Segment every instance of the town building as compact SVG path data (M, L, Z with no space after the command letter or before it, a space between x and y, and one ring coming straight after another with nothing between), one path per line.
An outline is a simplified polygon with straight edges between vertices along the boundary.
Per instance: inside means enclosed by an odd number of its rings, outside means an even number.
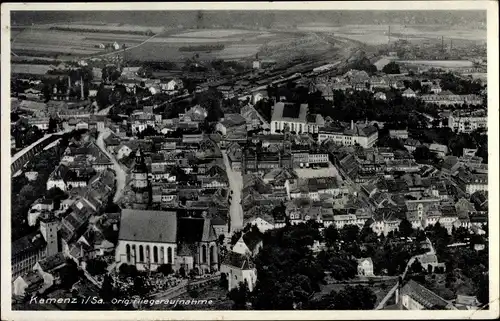
M487 116L485 112L477 112L475 113L459 111L454 111L449 115L448 120L448 127L455 131L457 131L460 133L469 133L477 129L487 129L488 120Z
M194 269L199 275L218 269L218 251L216 234L209 218L201 218L179 217L176 212L143 210L123 209L121 214L119 235L116 250L116 259L117 267L122 264L128 264L135 265L139 271L156 270L161 264L171 264L174 270L178 271L182 268L187 273Z
M247 283L249 291L252 292L255 286L257 279L257 272L254 264L249 256L238 253L239 252L230 251L226 256L223 261L221 265L220 272L226 275L226 278L228 282L228 289L229 291L239 286L240 282Z
M351 120L351 127L347 129L331 127L326 127L320 128L318 137L318 141L321 143L328 140L333 142L336 144L346 146L358 145L364 148L369 148L375 145L375 144L378 139L378 130L374 126L362 124L355 124Z
M278 102L274 105L271 120L271 133L287 131L298 133L318 133L319 127L324 126L324 121L321 115L317 114L316 115L308 114L308 104L300 104L285 102Z

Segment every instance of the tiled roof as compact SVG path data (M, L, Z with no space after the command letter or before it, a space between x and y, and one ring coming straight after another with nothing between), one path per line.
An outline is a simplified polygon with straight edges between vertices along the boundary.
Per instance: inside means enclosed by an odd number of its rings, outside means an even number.
M423 305L426 309L431 310L444 310L451 304L433 292L423 286L412 280L411 280L403 287L402 292L408 295L413 299Z
M243 270L248 270L253 268L254 266L253 262L246 256L236 252L230 251L226 256L223 261L222 263L223 265L227 265Z
M65 264L66 259L65 258L63 254L64 253L58 253L54 255L46 258L38 262L38 263L44 272L49 272L60 267Z
M177 239L177 212L158 211L123 209L121 214L121 218L119 235L119 239L122 240L166 243L176 243Z

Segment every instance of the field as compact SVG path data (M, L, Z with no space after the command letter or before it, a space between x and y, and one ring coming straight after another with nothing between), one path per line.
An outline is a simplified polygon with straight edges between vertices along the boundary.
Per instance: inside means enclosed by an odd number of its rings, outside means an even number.
M116 41L120 46L125 45L128 60L147 61L156 61L165 60L175 62L180 62L190 59L197 55L199 60L203 61L217 59L233 60L252 59L258 52L260 58L267 59L278 59L282 57L288 59L297 55L303 55L327 52L332 49L332 45L314 36L299 32L276 32L230 29L179 30L136 26L95 24L91 25L76 24L70 25L56 25L40 26L18 30L11 35L12 52L18 56L48 58L64 60L122 54L122 49L115 53L98 48L100 44L111 44ZM200 47L192 50L180 50L180 47ZM221 48L208 48L219 44Z
M451 68L455 67L457 68L464 67L462 68L469 67L473 67L473 62L466 60L415 60L407 61L402 60L397 62L402 64L417 65L423 65L432 67L436 67Z
M441 36L448 39L474 41L480 41L485 42L487 38L486 30L480 29L460 29L456 28L450 29L446 29L442 26L424 26L414 25L410 26L400 25L390 25L391 41L395 41L399 39L412 40L441 40ZM317 25L303 25L298 27L299 30L314 32L321 32L334 33L336 36L343 37L358 41L371 45L387 44L389 40L389 25L347 25L339 26Z
M11 65L11 73L23 74L27 74L42 75L46 74L49 69L50 71L50 69L49 65L29 64L18 64L14 63L12 64Z

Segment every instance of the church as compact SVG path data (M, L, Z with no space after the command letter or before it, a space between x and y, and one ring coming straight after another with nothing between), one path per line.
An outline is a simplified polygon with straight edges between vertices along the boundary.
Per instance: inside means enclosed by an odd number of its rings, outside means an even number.
M217 244L217 237L213 226L209 218L178 217L177 213L173 211L161 211L130 209L122 209L121 216L118 243L116 250L116 263L117 268L122 264L135 265L138 270L145 271L154 271L163 264L171 264L173 270L187 274L193 270L199 275L219 270L219 252Z

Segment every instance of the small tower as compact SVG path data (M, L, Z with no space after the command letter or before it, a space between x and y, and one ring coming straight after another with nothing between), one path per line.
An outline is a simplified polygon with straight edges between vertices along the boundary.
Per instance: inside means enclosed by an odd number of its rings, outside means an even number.
M132 171L133 186L138 189L142 189L147 187L148 185L148 179L147 166L146 166L144 157L142 151L138 149L135 156L135 165Z
M51 213L41 216L40 221L40 231L42 235L47 243L46 252L47 257L57 254L59 252L58 239L58 221Z

